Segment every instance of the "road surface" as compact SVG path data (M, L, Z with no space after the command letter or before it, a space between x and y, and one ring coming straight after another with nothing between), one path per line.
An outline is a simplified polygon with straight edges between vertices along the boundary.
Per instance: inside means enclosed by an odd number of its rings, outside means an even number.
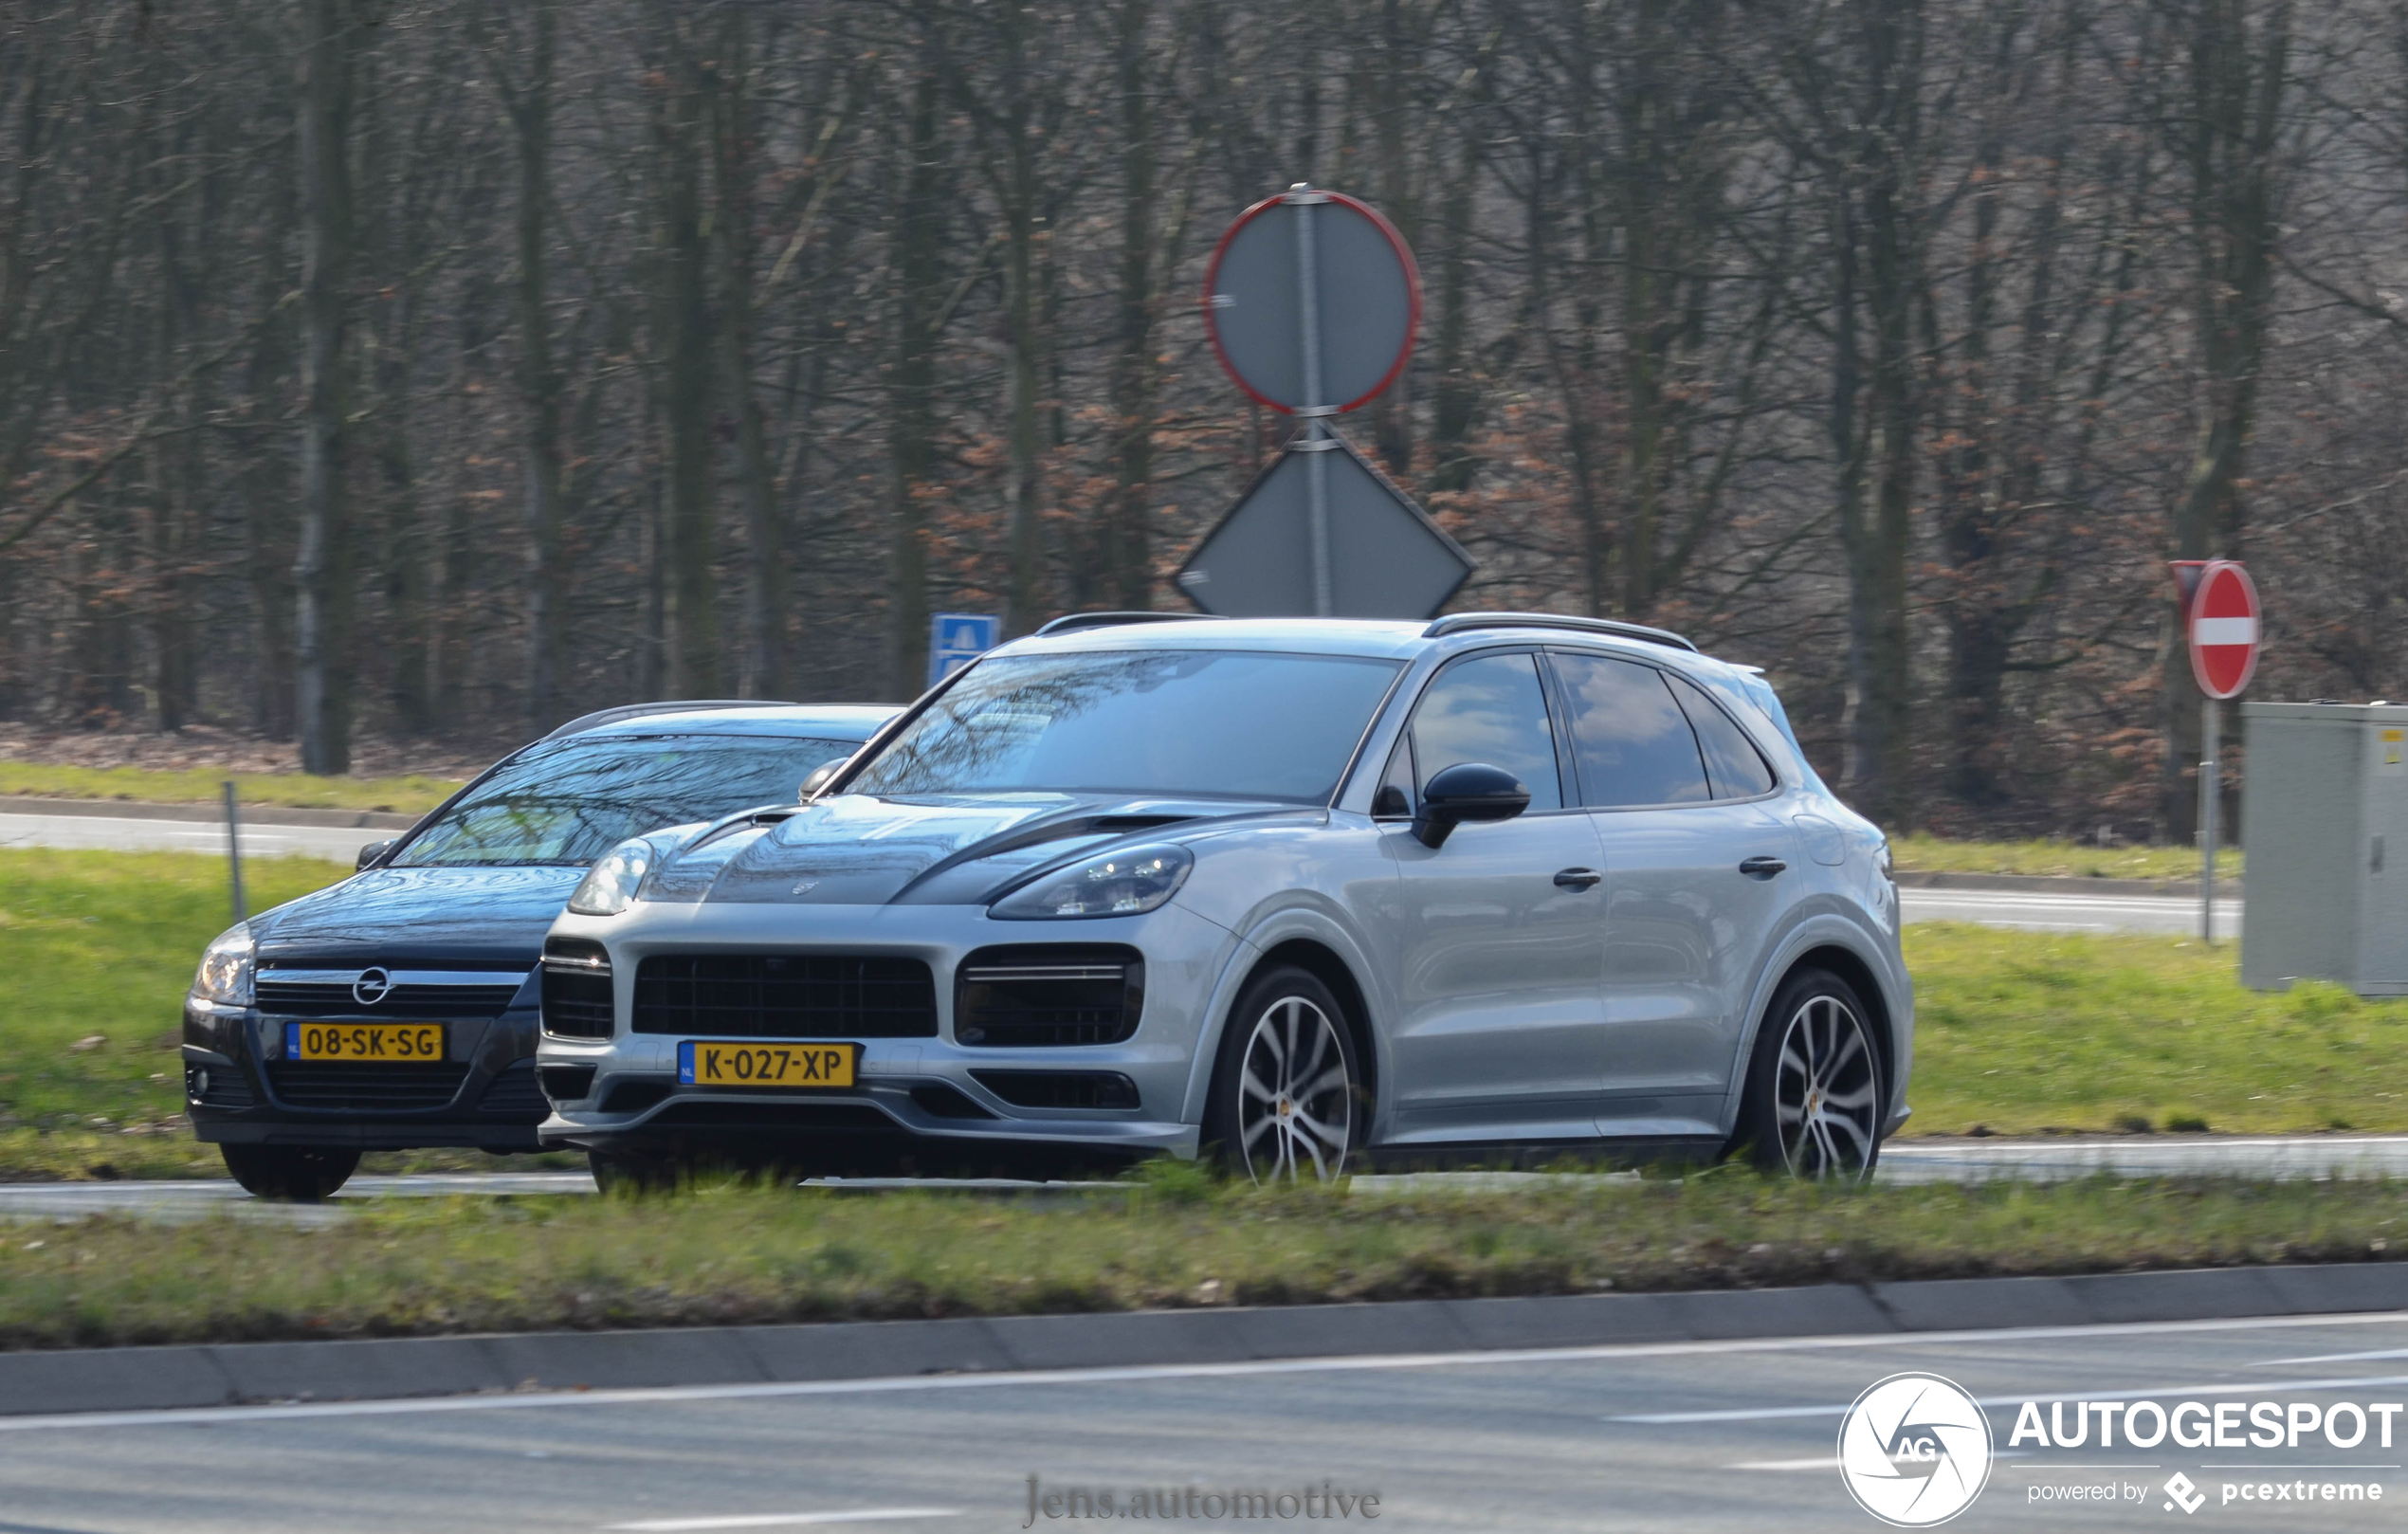
M1008 1376L926 1376L819 1384L514 1396L0 1421L0 1530L15 1534L458 1534L860 1527L911 1534L1093 1528L1103 1521L1046 1515L1048 1494L1109 1491L1121 1508L1139 1491L1156 1512L1175 1498L1184 1526L1262 1529L1266 1521L1207 1516L1232 1488L1313 1495L1322 1516L1271 1517L1273 1526L1466 1531L1847 1531L1880 1527L1853 1506L1832 1461L1845 1407L1876 1379L1913 1369L1949 1378L1984 1403L1997 1448L1984 1492L1950 1529L2167 1529L2162 1485L2179 1470L2209 1496L2199 1522L2232 1528L2353 1531L2398 1527L2408 1492L2408 1432L2335 1451L2311 1434L2295 1450L2010 1446L2021 1399L2058 1397L2372 1405L2408 1397L2408 1318L2398 1315L1621 1346L1520 1353L1128 1368ZM2312 1509L2223 1503L2223 1487L2305 1486ZM2041 1489L2113 1486L2140 1493L2113 1503L2038 1501ZM2321 1500L2325 1483L2381 1487L2379 1503Z
M1902 886L1899 894L1905 922L1948 921L2034 930L2197 934L2200 919L2197 897L2141 894L2035 893ZM2238 939L2242 926L2242 902L2220 899L2216 904L2216 935L2220 939Z

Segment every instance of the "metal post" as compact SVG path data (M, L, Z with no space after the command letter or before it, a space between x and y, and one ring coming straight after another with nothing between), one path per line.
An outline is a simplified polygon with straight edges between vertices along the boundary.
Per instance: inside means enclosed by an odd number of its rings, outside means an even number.
M2203 699L2201 760L2198 775L2200 845L2202 857L2200 922L2203 942L2214 945L2214 910L2220 783L2220 703L2212 697Z
M239 830L236 783L232 780L225 780L223 786L230 876L233 918L237 924L246 921L247 914L239 845Z
M1304 427L1299 446L1317 447L1322 442L1328 409L1323 393L1318 295L1318 272L1312 210L1327 197L1311 190L1307 182L1293 183L1286 199L1295 209L1304 402L1298 412ZM1330 552L1326 462L1317 453L1306 461L1308 520L1315 612L1318 616L1334 615L1334 587Z

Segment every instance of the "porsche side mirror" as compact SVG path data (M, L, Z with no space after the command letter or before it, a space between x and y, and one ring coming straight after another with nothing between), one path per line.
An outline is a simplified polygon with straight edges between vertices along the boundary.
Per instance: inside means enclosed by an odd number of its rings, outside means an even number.
M1460 763L1446 768L1432 776L1423 789L1421 806L1411 827L1415 838L1433 849L1441 848L1459 823L1502 821L1520 815L1530 806L1530 791L1507 771L1486 763Z
M366 869L375 863L393 847L394 842L390 839L365 845L359 850L355 871Z

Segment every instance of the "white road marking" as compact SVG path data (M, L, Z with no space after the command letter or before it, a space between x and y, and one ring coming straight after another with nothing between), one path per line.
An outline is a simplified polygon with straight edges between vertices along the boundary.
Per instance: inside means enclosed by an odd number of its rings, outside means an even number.
M643 1534L678 1534L692 1531L812 1525L958 1517L962 1509L939 1507L897 1507L758 1515L748 1515L645 1521L606 1525L610 1531L639 1531Z
M2408 1375L2373 1378L2349 1377L2306 1379L2160 1386L2127 1391L2090 1390L2052 1393L2023 1393L1977 1399L1976 1404L1984 1408L2017 1406L2027 1402L2107 1401L2243 1394L2264 1391L2324 1391L2408 1384ZM1852 1402L1813 1406L1609 1415L1601 1420L1648 1425L1673 1425L1842 1415L1851 1409Z
M1064 1385L1608 1361L1622 1359L1887 1348L2062 1339L2165 1335L2408 1322L2408 1311L2318 1316L2271 1317L1818 1337L1776 1338L1203 1363L870 1378L862 1379L514 1393L391 1399L0 1416L0 1432L231 1423L260 1421L840 1396L1040 1385ZM1795 1410L1736 1416L1803 1415ZM2384 1380L2345 1380L2341 1384L2374 1384ZM2281 1388L2253 1381L2249 1389Z

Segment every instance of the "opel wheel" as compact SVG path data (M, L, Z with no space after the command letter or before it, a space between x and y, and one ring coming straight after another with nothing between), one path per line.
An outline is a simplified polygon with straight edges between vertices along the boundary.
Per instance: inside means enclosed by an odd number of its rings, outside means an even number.
M1224 1033L1207 1133L1231 1173L1259 1183L1332 1180L1347 1170L1362 1124L1360 1070L1342 1010L1323 981L1304 969L1284 966L1255 978L1242 995Z
M221 1155L232 1178L254 1196L280 1201L315 1202L337 1192L356 1171L362 1155L358 1150L326 1147L220 1143Z
M1768 1011L1752 1058L1738 1144L1748 1149L1759 1165L1803 1178L1858 1180L1869 1178L1877 1160L1884 1105L1881 1061L1862 1000L1846 981L1825 970L1805 970L1786 981Z

